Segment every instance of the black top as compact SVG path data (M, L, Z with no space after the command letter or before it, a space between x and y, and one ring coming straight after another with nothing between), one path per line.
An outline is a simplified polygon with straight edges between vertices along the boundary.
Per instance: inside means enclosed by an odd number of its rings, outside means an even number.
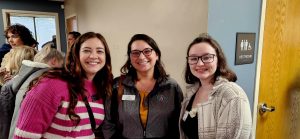
M181 126L185 135L190 139L198 139L198 117L197 113L196 116L192 118L191 118L189 114L188 115L185 121L184 122L182 118L181 121ZM190 111L192 107L193 102L196 94L194 94L189 102L187 106L186 111Z

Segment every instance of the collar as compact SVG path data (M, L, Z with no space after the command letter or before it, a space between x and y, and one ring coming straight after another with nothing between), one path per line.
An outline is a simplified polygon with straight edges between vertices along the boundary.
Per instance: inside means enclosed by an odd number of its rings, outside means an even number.
M22 64L30 67L42 68L46 68L51 67L47 64L38 62L34 62L29 60L24 60L23 59Z
M213 88L211 92L210 91L209 96L211 96L215 94L217 89L223 84L227 82L230 82L225 78L221 77L217 77L217 78L213 86ZM187 97L190 98L196 93L200 85L199 86L199 82L197 82L193 84L188 84L186 88L187 92L185 93L187 93Z

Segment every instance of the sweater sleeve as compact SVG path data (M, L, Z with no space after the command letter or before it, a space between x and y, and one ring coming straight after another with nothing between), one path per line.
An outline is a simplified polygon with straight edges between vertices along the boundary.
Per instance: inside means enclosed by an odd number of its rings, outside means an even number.
M17 128L15 130L14 138L41 138L43 133L45 133L50 125L60 105L60 101L58 93L59 89L62 89L59 87L55 86L53 86L59 84L54 82L54 80L49 79L47 80L42 80L38 85L28 92L22 103L20 110L20 113L17 124Z
M221 139L225 138L238 139L249 139L251 131L252 122L250 106L248 99L245 93L240 87L235 84L230 84L224 91L225 91L223 95L221 107L218 115L217 128L217 137L215 138Z

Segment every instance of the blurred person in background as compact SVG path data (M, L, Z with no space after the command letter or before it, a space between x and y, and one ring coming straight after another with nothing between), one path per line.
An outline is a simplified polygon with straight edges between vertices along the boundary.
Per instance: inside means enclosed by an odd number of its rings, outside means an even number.
M16 76L13 80L13 86L12 90L9 95L13 95L15 99L15 101L11 101L7 103L12 103L11 106L14 104L14 109L10 112L13 112L10 127L8 127L10 130L9 138L13 138L13 133L15 129L20 106L25 94L28 90L29 84L32 80L38 77L43 73L47 71L52 68L62 68L63 66L64 58L62 54L62 53L55 49L54 43L49 42L48 44L45 44L43 48L35 55L34 60L33 62L28 60L24 60L22 63L21 71L20 69L18 76ZM6 99L7 102L10 99ZM11 113L8 114L11 115Z
M73 45L75 41L81 34L81 33L74 31L70 31L72 32L69 32L67 36L68 50L69 50L72 45Z
M2 75L2 79L4 75L5 73L6 75L6 69L4 68L8 60L11 56L10 52L8 52L16 47L18 47L27 46L35 48L38 44L38 42L34 39L30 30L23 25L19 24L14 24L12 25L7 27L5 31L4 30L4 34L7 40L8 44L3 44L3 45L0 49L2 51L0 57L1 64L0 71L0 79Z
M8 62L5 68L7 70L7 74L5 74L4 81L5 79L5 84L1 87L0 100L0 138L3 139L7 139L8 137L10 122L13 110L13 105L14 103L6 103L12 99L13 101L14 102L14 97L10 97L13 96L9 94L9 92L12 88L12 84L15 80L11 79L19 74L19 73L22 63L23 60L33 60L34 57L37 51L33 48L28 46L23 46L21 47L17 47L11 50L11 52L12 56L10 57Z
M35 48L23 45L22 46L14 48L15 49L10 50L10 52L6 54L5 58L6 58L5 64L3 64L5 62L3 60L2 64L2 71L0 75L0 84L2 85L6 82L14 77L18 72L21 66L22 60L32 60L34 56L37 52Z

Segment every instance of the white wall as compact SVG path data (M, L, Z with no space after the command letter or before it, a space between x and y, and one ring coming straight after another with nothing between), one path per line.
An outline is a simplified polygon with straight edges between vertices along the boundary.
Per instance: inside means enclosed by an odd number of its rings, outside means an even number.
M121 66L125 63L126 59L127 44L132 36L137 33L143 33L152 37L158 44L162 52L162 60L168 73L171 77L175 78L184 90L185 86L184 79L184 74L186 51L188 45L197 35L203 32L207 32L208 9L207 0L65 0L65 17L69 17L71 15L77 15L79 32L83 33L89 31L99 32L105 37L111 50L113 71L114 77L119 76Z

